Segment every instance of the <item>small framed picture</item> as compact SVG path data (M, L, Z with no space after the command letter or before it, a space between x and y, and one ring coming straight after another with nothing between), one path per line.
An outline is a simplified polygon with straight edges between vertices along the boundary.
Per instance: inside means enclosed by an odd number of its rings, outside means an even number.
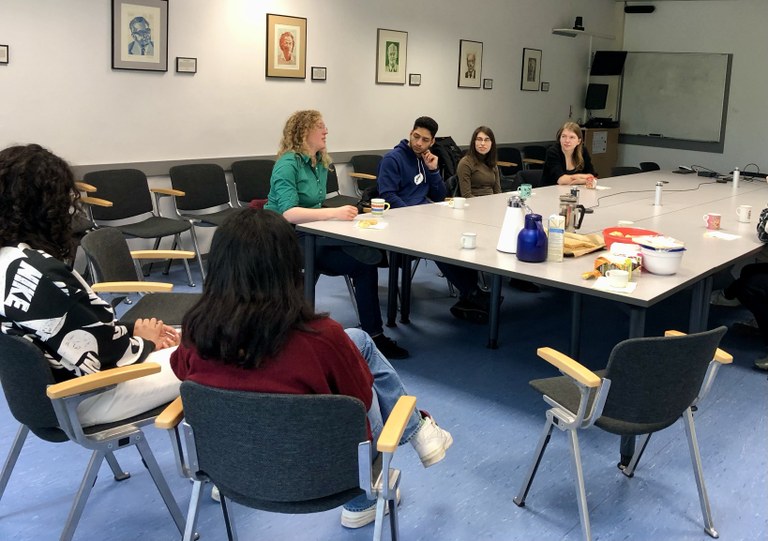
M548 92L550 88L550 83L548 82L541 82L541 86L540 87L542 92Z
M492 89L493 87L493 79L488 78L484 78L486 79L483 79L483 89Z
M176 72L181 73L189 73L193 74L197 72L197 58L187 57L176 57Z
M327 78L327 67L312 66L311 69L311 80L316 81L325 81Z
M483 50L483 43L469 40L460 40L460 52L458 66L458 87L469 88L481 88L481 83L482 62Z
M9 62L9 46L7 45L0 45L0 64L8 64Z
M112 0L112 69L155 71L168 72L168 0Z
M413 74L409 74L409 86L420 86L421 82L421 74L411 73Z
M406 81L407 57L407 48L408 32L378 28L377 33L376 80L376 84L397 84L404 85Z
M307 31L307 18L271 14L267 13L266 72L266 77L306 79Z
M534 91L539 91L539 87L541 71L542 50L525 48L524 47L521 74L521 90Z

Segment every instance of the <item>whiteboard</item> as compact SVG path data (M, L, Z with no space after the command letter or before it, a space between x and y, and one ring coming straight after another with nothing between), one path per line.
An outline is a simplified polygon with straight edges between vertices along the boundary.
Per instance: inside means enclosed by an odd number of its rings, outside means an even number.
M731 58L731 54L690 53L629 52L625 63L621 102L620 133L625 134L708 142L720 142L724 131Z

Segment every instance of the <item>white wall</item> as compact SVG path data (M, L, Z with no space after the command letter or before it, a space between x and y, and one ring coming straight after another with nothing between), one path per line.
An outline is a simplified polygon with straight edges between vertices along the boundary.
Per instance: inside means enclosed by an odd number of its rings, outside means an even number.
M571 27L576 16L581 15L588 30L620 36L623 12L613 0L487 0L471 3L461 0L391 0L387 2L291 0L171 0L169 7L169 73L111 70L111 4L105 0L0 0L0 43L9 44L11 63L0 67L0 148L13 143L39 142L77 165L274 154L283 122L293 110L312 107L323 111L330 129L329 150L336 151L389 148L407 134L415 117L426 113L438 119L441 135L453 135L459 144L467 144L473 128L483 123L493 127L500 142L549 141L573 105L575 119L580 116L586 82L588 39L552 36L552 27ZM266 12L308 17L308 64L328 67L327 83L264 78ZM388 28L409 32L407 72L423 74L421 87L375 85L376 28ZM457 89L458 39L484 41L483 77L494 78L494 90ZM551 82L550 93L519 91L522 47L543 49L542 80ZM175 56L198 57L198 73L193 76L173 73ZM593 48L618 48L613 41L595 39Z
M723 172L755 162L763 172L768 171L768 153L766 147L766 130L768 126L768 107L765 102L768 95L768 39L765 28L768 18L768 3L763 0L712 0L708 1L655 2L656 10L653 14L634 14L625 16L624 49L631 51L734 53L724 153L708 153L628 145L620 145L620 162L633 166L642 161L657 161L664 168L673 168L679 165L698 164Z

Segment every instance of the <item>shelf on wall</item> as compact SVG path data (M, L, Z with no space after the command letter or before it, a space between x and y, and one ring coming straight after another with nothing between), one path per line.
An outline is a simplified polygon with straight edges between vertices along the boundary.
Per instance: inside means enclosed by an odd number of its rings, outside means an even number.
M593 32L584 30L580 30L567 28L552 28L552 34L568 37L574 38L580 35L585 35L587 36L613 40L615 36Z

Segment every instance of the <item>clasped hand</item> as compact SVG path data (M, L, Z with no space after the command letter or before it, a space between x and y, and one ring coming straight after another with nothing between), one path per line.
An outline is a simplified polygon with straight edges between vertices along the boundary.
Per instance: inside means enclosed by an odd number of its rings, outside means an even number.
M155 318L149 319L139 319L135 321L133 335L150 341L154 343L157 350L163 349L179 345L180 341L180 335L177 330L170 326Z

